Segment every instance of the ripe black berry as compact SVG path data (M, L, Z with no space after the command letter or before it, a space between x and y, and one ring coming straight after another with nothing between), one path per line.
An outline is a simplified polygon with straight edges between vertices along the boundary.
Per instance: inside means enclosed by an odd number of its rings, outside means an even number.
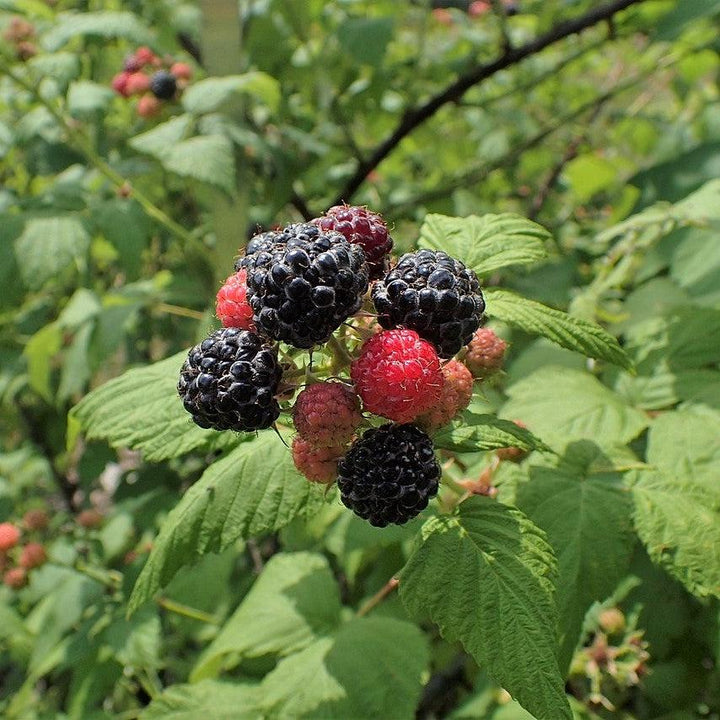
M275 398L282 372L277 360L277 349L267 344L256 333L235 328L222 328L191 349L181 371L177 389L185 407L199 427L220 430L251 431L268 428L279 416L279 405Z
M355 442L346 455L338 464L338 485L343 503L360 517L367 520L374 526L383 527L391 523L402 524L413 518L426 508L430 498L436 495L441 471L435 456L432 443L427 434L414 425L407 424L399 425L391 423L366 431L361 439Z
M480 324L485 304L476 274L462 263L441 251L421 250L403 255L395 267L373 287L372 298L378 313L378 321L386 329L403 327L415 330L420 336L434 344L440 357L451 358L465 345L469 343Z
M279 231L264 233L253 238L248 247L248 254L240 260L239 266L247 270L248 301L253 310L253 320L259 331L274 339L284 341L296 347L305 348L327 341L334 330L359 309L368 284L368 272L364 251L359 246L348 243L340 233L324 232L312 224L296 224Z
M168 100L173 98L177 90L177 82L175 77L170 73L161 69L153 75L150 82L150 91L159 99L164 100Z

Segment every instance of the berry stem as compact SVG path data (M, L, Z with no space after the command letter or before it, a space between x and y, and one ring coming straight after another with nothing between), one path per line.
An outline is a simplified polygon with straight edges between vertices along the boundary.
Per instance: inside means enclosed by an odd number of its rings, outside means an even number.
M334 375L341 367L349 367L353 360L346 348L340 343L335 335L331 335L328 345L332 352L334 357L333 370Z
M359 609L357 613L357 617L361 617L365 616L381 603L393 592L398 588L399 580L397 577L393 576L382 588Z
M154 306L156 310L170 314L202 321L205 317L204 313L187 308L162 302Z

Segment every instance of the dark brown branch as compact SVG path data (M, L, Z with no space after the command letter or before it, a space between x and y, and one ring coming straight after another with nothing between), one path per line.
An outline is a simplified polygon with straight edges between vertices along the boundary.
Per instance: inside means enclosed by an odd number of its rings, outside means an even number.
M510 67L560 41L611 18L620 11L646 0L615 0L595 8L575 19L560 23L547 32L524 45L506 51L499 58L488 64L479 65L461 76L444 90L429 99L426 103L406 112L396 128L375 150L365 161L359 163L357 169L331 205L349 201L371 171L377 167L395 148L401 141L418 127L432 117L440 108L449 103L458 101L469 89L499 72Z
M307 222L315 217L315 216L309 208L305 200L297 192L293 190L290 199L291 203Z

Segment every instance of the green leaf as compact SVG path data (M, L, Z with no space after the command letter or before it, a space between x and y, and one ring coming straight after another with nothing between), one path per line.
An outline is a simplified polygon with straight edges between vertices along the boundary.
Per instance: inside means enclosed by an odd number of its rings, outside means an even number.
M115 658L124 666L128 665L140 668L156 668L160 666L160 653L162 633L160 619L157 609L149 606L138 613L131 619L117 618L103 631L103 640L111 649Z
M264 680L261 686L262 706L268 717L326 719L353 718L390 718L394 720L413 719L422 688L422 676L428 661L427 644L422 632L413 624L389 618L357 618L343 626L334 638L320 639L300 652L280 661L277 666Z
M558 666L556 636L557 616L553 598L553 585L556 575L555 558L543 532L519 511L484 497L474 497L462 503L455 515L433 518L423 527L422 540L403 570L400 579L400 594L409 611L421 618L429 615L449 642L460 640L465 648L489 674L539 720L570 719L571 715Z
M556 595L561 639L560 663L561 671L566 672L581 634L585 614L593 602L605 600L627 572L635 542L631 518L632 506L630 494L623 484L621 473L607 471L595 472L588 464L599 459L593 456L599 449L591 443L578 443L568 447L567 454L558 467L529 467L529 482L520 484L516 499L517 505L535 523L546 532L558 561L558 579ZM612 468L612 461L606 460L606 465Z
M341 607L336 582L326 559L321 555L303 552L273 555L246 597L199 659L189 679L194 682L233 667L244 657L259 657L270 653L283 656L297 652L319 637L329 634L339 624Z
M714 596L720 598L720 492L715 488L711 488L681 476L667 476L655 471L639 471L631 476L631 486L634 502L634 517L636 529L653 562L661 566L682 583L692 593L700 597Z
M72 83L69 89L67 101L68 105L68 110L73 117L83 119L90 119L95 115L104 111L107 109L114 96L113 92L109 87L85 80Z
M167 153L161 160L164 167L182 177L190 178L216 186L231 194L235 189L236 182L234 154L232 144L227 138L221 135L209 135L193 137L171 146Z
M70 12L61 13L55 18L52 28L42 38L43 47L54 52L74 38L81 36L104 38L124 38L138 45L151 44L153 40L152 34L136 15L130 12L99 11L78 13Z
M213 112L219 109L233 97L240 94L248 94L262 101L274 111L278 109L281 97L279 84L277 80L263 72L254 71L243 74L208 78L195 82L185 90L182 96L182 106L188 113L201 114Z
M518 215L507 213L498 215L469 216L464 218L452 217L436 214L427 214L420 231L419 247L440 250L459 259L481 276L486 276L508 266L533 263L546 256L545 243L552 237L543 227Z
M433 435L433 442L436 447L459 453L477 452L509 447L519 447L524 450L550 450L545 444L528 430L519 426L512 421L500 419L493 415L477 414L466 412L461 419L450 425L444 427Z
M632 362L615 338L601 327L592 322L571 316L566 313L507 291L494 288L484 289L487 306L487 315L530 333L540 335L565 348L583 353L589 357L606 360L614 364L628 369L632 367Z
M193 119L190 115L184 114L170 119L145 132L131 138L129 144L133 149L161 160L167 157L172 147L186 138L191 131Z
M257 686L248 684L234 684L207 680L196 684L187 685L180 684L172 685L150 703L139 715L140 720L197 720L202 717L208 720L256 720L261 716L258 709L261 696Z
M42 328L32 336L26 345L23 352L28 364L28 377L31 388L47 401L52 403L53 395L53 387L51 382L52 374L52 360L62 347L62 331L58 323L52 323Z
M88 439L104 439L113 447L126 447L142 451L146 460L155 462L179 456L196 449L208 446L226 447L237 442L237 436L212 430L206 430L194 425L178 396L176 386L180 369L188 353L184 351L162 361L142 368L133 369L101 386L87 395L71 411L72 416L79 421Z
M15 251L22 278L29 289L36 289L68 267L74 264L79 266L84 263L90 241L89 235L80 219L73 216L57 216L28 220L22 233L15 242Z
M348 53L359 63L364 64L377 65L381 64L388 44L393 36L394 26L393 17L349 17L337 28L337 36L344 52Z
M588 372L546 365L512 386L507 391L510 399L502 408L500 414L508 418L521 420L555 449L565 447L570 441L591 438L604 447L629 443L648 425L647 415L627 404L623 398L604 386Z
M579 203L586 203L597 193L610 187L616 183L619 172L619 168L615 164L604 158L593 153L581 155L570 161L566 166L563 174L567 177L573 192Z
M134 611L168 583L181 567L192 564L207 553L219 553L231 546L238 540L282 528L310 504L314 504L325 489L309 483L295 469L289 451L274 433L267 431L254 440L243 442L224 457L210 465L199 480L189 489L164 522L147 562L136 584L129 602L129 613Z

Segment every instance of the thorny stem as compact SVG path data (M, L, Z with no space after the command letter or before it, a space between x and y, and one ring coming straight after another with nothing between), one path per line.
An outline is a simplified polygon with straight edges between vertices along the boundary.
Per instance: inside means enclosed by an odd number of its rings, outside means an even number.
M399 587L399 580L397 577L393 576L382 588L359 609L357 613L357 617L361 617L365 616L381 603Z
M89 163L118 189L127 188L130 184L126 179L116 171L97 153L87 138L74 125L72 120L67 117L51 102L45 98L38 92L38 88L15 71L4 56L0 55L0 70L16 84L22 88L32 96L33 100L42 105L53 117L63 129L67 135L69 140L86 158ZM151 201L146 195L133 186L131 195L143 209L146 214L168 230L173 235L187 245L191 246L197 242L194 236L171 218Z

